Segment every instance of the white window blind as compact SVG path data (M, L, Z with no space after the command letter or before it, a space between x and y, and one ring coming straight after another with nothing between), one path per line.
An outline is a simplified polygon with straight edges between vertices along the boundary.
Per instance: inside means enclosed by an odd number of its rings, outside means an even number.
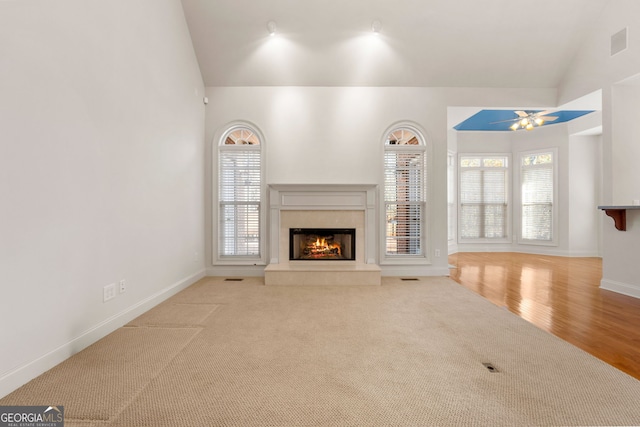
M506 157L480 158L471 158L462 157L460 167L460 188L459 192L460 208L459 216L460 230L460 239L505 239L508 234L508 194L507 190L508 174Z
M384 164L384 197L386 216L386 255L423 255L422 243L424 214L426 195L425 187L426 179L426 158L424 150L397 150L389 149L385 151Z
M219 150L219 256L260 256L260 221L262 184L261 179L261 155L259 149L246 149L234 146Z
M522 214L521 233L522 239L538 241L553 241L553 219L554 185L553 153L537 153L535 154L527 154L522 157L521 168L521 197L522 203L521 210Z

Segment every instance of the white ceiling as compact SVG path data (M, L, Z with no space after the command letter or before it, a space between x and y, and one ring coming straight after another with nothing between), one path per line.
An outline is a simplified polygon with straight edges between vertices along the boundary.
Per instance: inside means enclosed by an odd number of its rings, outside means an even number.
M608 0L539 0L528 2L507 0L182 0L183 6L204 80L207 86L291 85L312 86L392 86L557 88L574 54ZM277 23L278 33L275 37L268 37L267 23L270 19ZM374 20L381 20L382 30L379 36L372 36L371 25Z

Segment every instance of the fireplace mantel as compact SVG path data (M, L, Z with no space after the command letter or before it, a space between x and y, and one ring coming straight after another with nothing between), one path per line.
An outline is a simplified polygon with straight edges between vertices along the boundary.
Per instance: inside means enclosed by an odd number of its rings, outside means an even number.
M269 228L270 244L270 262L265 271L265 284L292 284L300 282L304 284L323 284L338 281L351 283L356 282L368 282L363 284L380 284L380 268L376 262L378 234L377 227L377 184L270 184L269 189L269 199L270 221ZM322 261L311 266L302 261L289 262L288 249L289 228L333 227L356 228L356 261ZM318 225L314 222L319 220L327 223Z
M376 247L377 235L376 224L377 184L271 184L269 188L270 232L270 264L278 264L284 261L281 257L279 236L281 225L281 211L285 210L302 211L342 210L349 211L364 211L364 249L363 262L367 264L376 264Z

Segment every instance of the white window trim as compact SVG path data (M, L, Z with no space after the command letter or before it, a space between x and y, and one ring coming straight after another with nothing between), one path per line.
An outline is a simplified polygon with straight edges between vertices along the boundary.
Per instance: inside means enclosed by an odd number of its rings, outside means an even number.
M431 191L431 179L432 169L431 164L432 160L431 149L425 136L425 132L419 128L416 124L409 122L400 122L391 126L383 133L381 143L382 147L381 172L381 192L379 208L380 210L380 265L410 265L430 263L430 254L431 252L429 234L429 215ZM386 203L384 195L384 169L385 153L388 147L385 143L387 137L390 133L401 129L406 129L417 135L420 140L420 145L405 146L399 145L392 148L393 151L412 151L421 150L426 157L425 166L426 182L424 185L425 198L422 204L421 231L421 236L420 243L422 250L421 255L389 255L386 251Z
M235 121L224 126L217 132L212 144L212 163L213 167L211 179L212 185L212 252L212 265L236 265L240 266L257 265L266 265L267 256L266 252L267 244L267 193L265 179L266 175L265 156L266 139L258 127L247 121ZM248 129L256 135L260 142L259 149L261 168L260 213L259 217L260 225L259 256L221 256L219 249L220 240L219 219L220 204L219 195L219 152L224 149L224 142L228 134L241 128Z
M458 202L459 198L458 191L458 157L455 152L448 150L447 155L447 222L447 239L449 247L456 244L458 239ZM449 236L449 230L452 226L453 230L453 236ZM449 198L450 193L453 196L451 202ZM451 205L451 213L448 212ZM454 188L449 188L450 186Z
M512 157L511 153L459 153L456 161L457 175L457 198L456 202L457 210L457 225L456 229L457 237L458 244L511 244L513 241L513 208L512 185L513 179L512 168ZM506 237L498 239L479 238L475 239L462 238L460 230L461 225L459 219L461 215L461 204L459 191L461 187L461 175L463 170L475 169L473 168L464 168L460 167L460 160L465 157L489 158L492 157L503 157L507 158L507 174L506 181L507 189L506 193L507 203L507 212Z
M514 175L517 176L517 182L514 182L514 188L517 188L518 198L517 206L518 216L517 214L518 222L518 244L524 245L541 246L545 246L549 247L558 246L558 225L559 203L558 194L559 190L558 173L558 150L556 146L551 148L541 149L519 152L517 155L517 167L518 173ZM522 158L529 155L542 154L545 153L552 153L553 159L553 195L552 218L552 240L546 241L527 239L522 238L522 231L521 227L522 221L522 179Z

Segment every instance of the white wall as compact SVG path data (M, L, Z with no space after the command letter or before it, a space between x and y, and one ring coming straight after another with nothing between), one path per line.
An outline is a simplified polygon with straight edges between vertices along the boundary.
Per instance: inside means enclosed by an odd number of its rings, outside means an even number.
M612 164L616 166L612 168L612 205L631 205L633 200L640 200L640 168L637 163L640 158L640 130L638 126L640 106L640 78L634 84L617 84L612 87L612 98L613 110L611 131L612 131L611 147L612 153Z
M640 168L629 165L637 156L638 148L637 132L628 124L637 122L637 91L627 84L629 79L640 74L640 3L635 0L616 0L608 3L592 33L585 41L583 47L574 59L559 90L559 104L601 89L603 98L602 169L603 175L601 205L629 204L632 199L639 199L637 185L640 180ZM601 213L603 269L602 287L635 296L640 298L640 231L638 211L627 211L627 232L614 229L613 220ZM628 28L628 49L610 57L610 37L623 28Z
M610 162L605 163L609 185L605 189L603 205L631 205L633 200L640 199L640 168L636 165L640 151L638 140L640 134L634 125L638 119L638 110L640 106L640 86L625 83L613 85L610 89L612 111L607 141L607 145ZM603 240L604 254L602 286L604 288L640 298L640 210L626 210L626 231L617 231L611 218L603 216Z
M203 275L204 223L203 191L204 89L179 0L60 0L0 1L0 241L0 397L73 354ZM103 304L103 286L125 278L127 291Z
M581 49L576 55L570 67L567 71L559 88L558 106L585 95L601 89L605 90L615 83L634 75L640 73L640 3L636 0L613 0L608 2L601 14L599 21L595 22L590 34L585 39ZM611 57L611 36L624 28L628 28L628 49Z
M568 145L569 162L568 167L569 177L568 183L569 187L567 196L568 210L568 252L574 256L601 256L601 213L597 208L601 193L601 136L574 136L570 135Z
M208 183L213 182L215 177L217 144L227 125L235 120L246 120L259 128L265 138L266 162L266 183L271 184L305 183L322 184L382 184L383 139L388 128L399 121L412 121L424 131L429 145L430 173L428 237L430 260L411 266L402 267L404 274L448 274L447 261L447 169L447 107L470 105L548 105L556 99L555 90L495 90L460 88L334 87L207 87L207 138ZM207 193L208 263L212 262L212 240L217 233L211 186ZM247 273L250 269L235 270L211 264L210 274ZM387 266L383 273L392 275L398 271ZM256 267L252 273L261 275L262 267ZM435 257L436 249L440 250L440 257Z

